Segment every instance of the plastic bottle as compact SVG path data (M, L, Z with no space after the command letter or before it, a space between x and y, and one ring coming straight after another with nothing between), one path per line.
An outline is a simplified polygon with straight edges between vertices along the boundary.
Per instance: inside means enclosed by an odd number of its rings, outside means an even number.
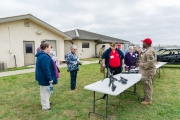
M53 87L52 82L49 87L50 87L50 92L52 95L53 91Z

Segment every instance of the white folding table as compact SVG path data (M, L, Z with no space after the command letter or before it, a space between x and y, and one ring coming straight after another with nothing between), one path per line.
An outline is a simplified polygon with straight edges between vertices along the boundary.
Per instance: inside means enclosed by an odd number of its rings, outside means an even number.
M160 70L163 70L162 67L164 65L168 63L166 62L158 62L158 64L156 66L156 71L158 74L158 78L160 78ZM130 73L138 73L135 71L139 70L139 67L137 67L134 69L129 70ZM129 74L127 70L126 72L122 72L125 73ZM164 72L165 71L163 71L163 72Z
M94 98L93 99L93 111L89 112L88 117L89 115L89 118L91 113L108 118L111 120L111 119L108 115L108 95L116 96L122 93L123 92L124 92L128 94L136 95L138 98L139 101L140 96L136 91L136 83L140 81L142 76L141 74L118 74L113 76L116 77L114 78L120 79L120 76L126 78L128 80L127 83L128 84L123 84L120 82L116 81L113 83L117 86L114 92L113 92L111 88L112 86L109 87L108 84L109 86L109 80L110 82L109 78L105 78L102 82L102 80L91 84L84 87L84 89L93 91ZM95 105L97 100L101 100L99 99L104 99L106 102L106 114L104 115L96 112L95 109ZM96 92L102 93L105 95L101 98L96 100L95 93ZM126 90L132 86L134 85L134 91L128 91Z
M158 77L160 78L160 69L164 70L161 68L161 67L166 64L168 63L166 62L158 62L157 66L156 64L156 70L157 68L156 72L158 73ZM164 71L163 70L163 72L164 72Z

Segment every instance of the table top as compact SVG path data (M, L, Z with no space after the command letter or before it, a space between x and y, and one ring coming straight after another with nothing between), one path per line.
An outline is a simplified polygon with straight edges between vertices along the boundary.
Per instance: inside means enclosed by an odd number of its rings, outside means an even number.
M166 62L158 62L158 64L156 66L157 69L166 64L168 63Z
M142 75L140 74L118 74L113 76L119 80L120 78L120 76L126 78L128 80L127 83L128 84L123 84L120 82L116 81L113 83L117 86L114 92L113 92L111 88L112 86L112 84L109 88L108 84L109 86L109 78L105 78L102 82L102 80L91 84L84 87L84 89L90 90L92 91L99 92L105 94L107 94L115 96L119 95L121 93L141 80Z
M166 64L168 63L166 62L158 62L157 66L156 64L156 69L157 69ZM135 70L139 70L139 67L137 67L134 69L129 70L133 72ZM127 72L127 71L126 70L126 72Z

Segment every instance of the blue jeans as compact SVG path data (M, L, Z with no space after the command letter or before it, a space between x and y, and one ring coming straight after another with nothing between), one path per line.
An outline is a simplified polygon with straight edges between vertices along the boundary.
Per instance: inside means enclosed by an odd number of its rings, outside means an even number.
M76 80L77 74L77 70L73 71L70 71L70 75L71 83L70 81L71 86L71 90L74 90L76 87Z

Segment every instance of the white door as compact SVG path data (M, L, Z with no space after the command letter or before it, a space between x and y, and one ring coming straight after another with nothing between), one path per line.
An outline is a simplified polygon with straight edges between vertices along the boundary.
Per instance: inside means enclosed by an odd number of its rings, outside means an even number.
M34 46L34 42L31 42L27 41L29 42L24 41L23 43L24 57L24 64L27 65L34 65L35 63L35 52L34 52L35 50Z

